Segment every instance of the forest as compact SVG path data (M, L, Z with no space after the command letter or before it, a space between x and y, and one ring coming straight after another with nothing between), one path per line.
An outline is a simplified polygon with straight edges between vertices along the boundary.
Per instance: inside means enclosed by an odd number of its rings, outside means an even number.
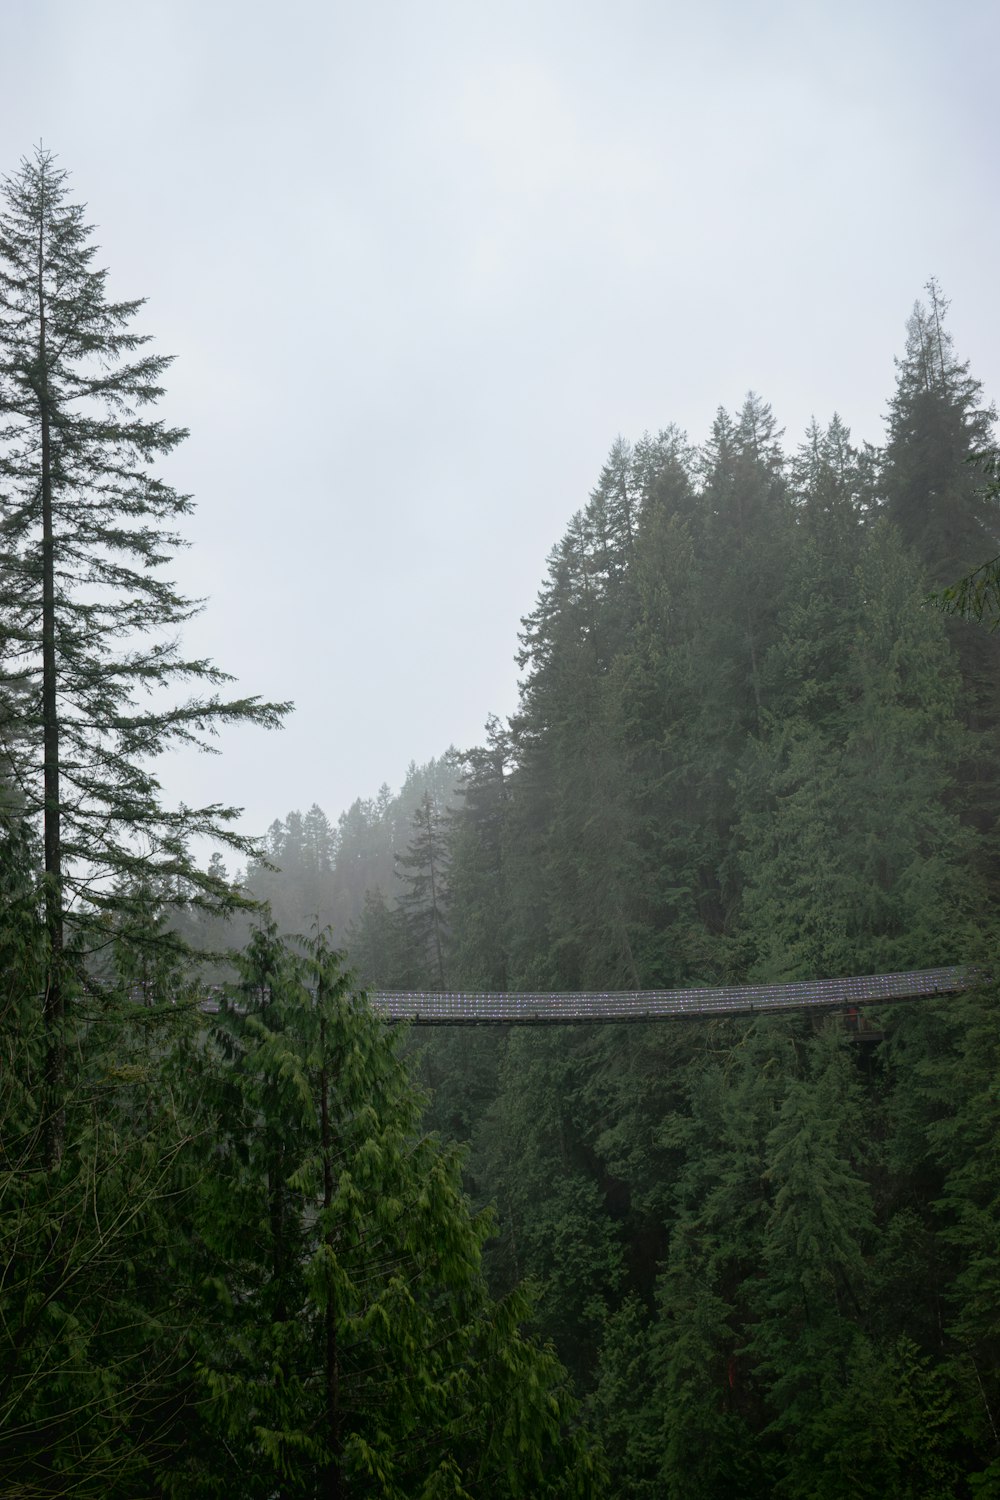
M154 760L229 723L278 724L290 705L225 696L226 673L181 653L180 628L196 607L161 578L191 501L149 473L186 435L151 417L168 366L133 329L138 303L115 303L65 176L41 149L5 185L0 235L0 1493L14 1497L618 1497L629 1500L1000 1497L1000 1034L992 972L1000 879L1000 641L992 632L1000 515L993 409L949 336L945 293L931 280L905 329L882 443L857 443L836 414L790 444L762 397L718 414L700 445L673 427L613 444L592 492L554 549L519 640L520 703L510 720L490 717L480 746L451 749L329 821L318 805L277 818L260 844L240 833L237 808L165 806ZM840 1016L775 1015L579 1027L392 1029L372 1012L365 989L620 990L867 974L955 963L980 966L978 990L866 1012L859 1030Z

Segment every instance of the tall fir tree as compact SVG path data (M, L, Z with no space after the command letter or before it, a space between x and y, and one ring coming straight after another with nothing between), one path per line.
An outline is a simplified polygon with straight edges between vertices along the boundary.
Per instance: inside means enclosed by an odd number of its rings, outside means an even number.
M192 681L213 688L229 679L208 661L182 657L175 632L198 608L161 577L160 568L181 541L172 528L192 503L150 472L152 462L169 454L186 434L142 414L161 396L167 357L142 351L148 340L133 327L142 301L112 301L81 206L69 201L66 175L40 147L4 185L0 224L0 605L5 622L0 674L0 693L17 708L4 748L28 816L41 819L50 964L45 1002L51 1040L48 1087L53 1124L48 1149L58 1155L67 981L65 913L71 901L78 932L88 913L114 903L112 881L140 870L171 880L182 875L198 901L231 903L232 888L216 884L189 856L185 840L196 833L248 850L250 843L232 829L237 810L222 804L172 810L164 806L151 760L160 752L183 743L205 746L203 735L234 719L276 725L288 706L207 694L164 708L140 700L172 683Z
M991 451L996 411L984 401L981 383L970 374L969 363L958 360L946 322L948 303L935 279L926 284L927 303L917 302L907 326L906 352L898 364L897 386L890 405L883 480L886 512L899 528L906 543L914 549L934 582L947 585L1000 550L1000 501L988 489L970 458Z

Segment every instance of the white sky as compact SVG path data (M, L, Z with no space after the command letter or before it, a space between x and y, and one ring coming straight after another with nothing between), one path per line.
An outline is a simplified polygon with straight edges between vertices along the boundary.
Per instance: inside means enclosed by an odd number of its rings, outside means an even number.
M677 422L700 442L719 404L736 407L750 387L770 401L793 446L810 418L839 410L857 438L878 441L911 306L932 273L951 299L955 345L992 397L1000 394L996 64L1000 11L994 0L686 0L522 0L257 4L256 0L5 0L0 78L0 170L11 172L39 139L58 153L95 225L114 296L147 296L144 325L176 359L161 415L192 430L168 477L199 500L174 576L186 592L210 597L186 644L239 676L239 690L297 702L284 732L234 731L221 740L222 757L174 758L162 767L169 800L240 802L250 832L317 800L330 816L448 746L478 743L486 714L514 708L517 622L532 607L549 550L591 490L612 440Z

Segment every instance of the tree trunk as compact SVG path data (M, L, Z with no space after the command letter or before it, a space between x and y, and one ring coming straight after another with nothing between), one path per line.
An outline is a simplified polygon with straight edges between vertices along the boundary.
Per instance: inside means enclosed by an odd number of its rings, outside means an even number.
M328 1296L325 1311L325 1365L327 1438L331 1456L325 1474L325 1495L328 1500L339 1500L341 1493L339 1414L339 1362L336 1307L331 1292ZM328 1094L329 1086L326 1056L326 1021L320 1020L321 1055L323 1059L320 1076L321 1142L323 1166L323 1205L329 1220L333 1196L332 1149ZM327 1222L325 1241L332 1254L334 1243L332 1226ZM323 1003L322 983L316 1000Z
M48 977L44 1005L44 1015L47 1037L44 1132L46 1161L50 1167L58 1164L62 1153L65 1124L65 996L63 978L64 920L62 895L59 734L57 688L55 598L55 554L50 414L47 357L44 275L44 215L39 227L37 275L39 314L38 368L36 390L40 416L42 524L42 683L45 912L49 949Z

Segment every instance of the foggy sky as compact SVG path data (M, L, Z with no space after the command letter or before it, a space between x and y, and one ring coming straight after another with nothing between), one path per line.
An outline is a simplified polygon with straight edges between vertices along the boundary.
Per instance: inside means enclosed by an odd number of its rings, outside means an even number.
M879 441L909 312L931 273L942 281L957 349L994 398L1000 390L995 80L1000 10L991 0L930 4L850 0L518 3L233 3L229 0L5 0L0 169L10 173L39 140L57 153L95 224L114 297L147 296L142 324L175 359L160 414L192 432L164 473L199 502L172 577L209 603L185 642L239 677L238 689L298 704L284 732L232 731L219 740L222 757L174 757L160 768L168 800L240 802L250 831L315 800L331 815L448 746L478 743L486 714L514 708L516 631L543 578L546 555L593 486L612 441L676 422L701 442L719 404L736 408L751 387L771 402L790 446L838 409L857 440Z

